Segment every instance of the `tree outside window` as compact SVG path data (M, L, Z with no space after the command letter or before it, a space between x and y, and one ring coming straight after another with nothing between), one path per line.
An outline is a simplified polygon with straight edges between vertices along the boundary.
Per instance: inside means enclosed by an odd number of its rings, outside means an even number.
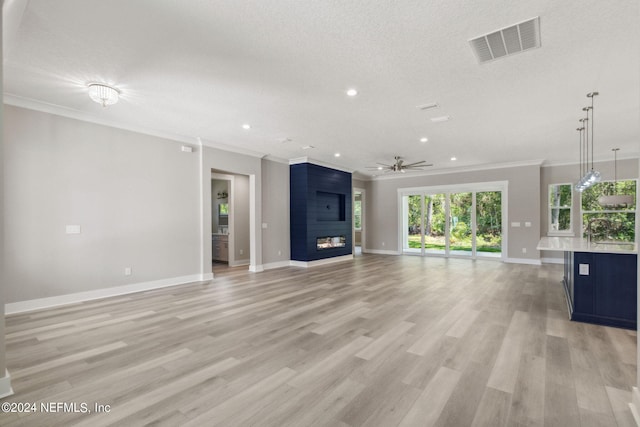
M551 184L549 187L549 234L552 235L572 234L572 194L573 184Z
M597 202L600 197L606 195L632 195L635 202L636 196L636 180L624 180L615 182L611 181L600 182L582 192L582 204L583 237L587 237L587 232L591 233L591 239L596 241L629 242L635 242L635 220L636 204L615 208L603 207Z

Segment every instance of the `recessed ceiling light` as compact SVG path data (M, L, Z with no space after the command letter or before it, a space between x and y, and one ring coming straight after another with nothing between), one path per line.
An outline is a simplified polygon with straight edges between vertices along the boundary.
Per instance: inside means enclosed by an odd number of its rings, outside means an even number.
M450 116L440 116L438 117L434 117L430 119L433 122L444 122L450 120Z
M348 96L353 97L357 95L358 93L359 92L355 89L353 88L346 90L346 93Z
M420 109L421 110L426 110L436 108L440 107L439 106L436 102L431 102L429 103L428 103L416 106L416 108Z
M340 153L335 153L334 156L336 157L340 157Z
M451 157L451 161L455 161L458 159L455 157Z
M245 124L242 125L242 128L246 130L252 129L251 128L251 126L250 125L245 123Z
M428 142L428 138L426 137L422 137L420 140L420 142L424 143Z

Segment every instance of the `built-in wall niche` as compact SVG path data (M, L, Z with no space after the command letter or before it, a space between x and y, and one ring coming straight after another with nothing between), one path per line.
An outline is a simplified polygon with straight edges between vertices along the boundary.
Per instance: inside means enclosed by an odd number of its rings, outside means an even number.
M345 207L345 195L343 194L325 192L321 191L316 191L316 201L317 207L316 212L317 216L316 221L345 221L346 216Z

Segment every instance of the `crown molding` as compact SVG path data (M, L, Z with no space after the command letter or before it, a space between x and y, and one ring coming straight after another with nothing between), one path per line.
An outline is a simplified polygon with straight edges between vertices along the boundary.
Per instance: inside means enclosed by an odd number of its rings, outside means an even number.
M294 158L289 160L289 164L292 165L294 164L309 163L333 169L338 170L349 173L353 173L355 171L346 167L337 165L330 163L317 160L313 159L309 157L301 157L299 158Z
M544 161L541 167L569 166L576 166L580 163L573 161ZM636 160L640 158L640 152L629 152L622 155L618 153L617 159L618 161L623 160ZM599 164L610 162L614 161L613 157L612 159L594 161L594 165Z
M96 124L120 129L148 135L170 140L181 143L197 144L197 138L189 136L182 135L161 131L141 126L122 123L114 120L105 119L91 114L67 107L61 106L11 94L5 93L3 100L5 104L13 106L56 115L77 120Z
M531 160L529 161L513 162L465 166L442 169L428 170L417 172L409 172L402 174L397 174L377 176L371 176L367 179L370 181L385 180L404 179L419 176L425 176L449 174L470 172L487 170L511 168L529 166L541 166L544 160Z
M5 92L3 102L8 105L51 114L82 121L157 137L180 143L195 144L199 146L212 148L244 155L261 158L268 156L268 154L209 140L205 138L181 135L145 127L102 118L95 115L55 104L40 101L7 93Z

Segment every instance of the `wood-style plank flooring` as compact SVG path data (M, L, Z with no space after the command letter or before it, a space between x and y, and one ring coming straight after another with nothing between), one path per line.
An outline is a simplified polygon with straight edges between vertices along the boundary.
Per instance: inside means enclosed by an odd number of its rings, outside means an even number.
M560 280L561 266L534 266L454 259L363 255L351 261L307 269L288 267L253 275L244 268L219 269L214 282L185 285L7 317L7 359L15 394L2 402L55 402L85 404L92 413L0 414L1 426L136 426L140 425L185 426L586 426L634 426L627 403L636 377L636 332L568 321ZM111 405L108 413L94 413L94 404Z

